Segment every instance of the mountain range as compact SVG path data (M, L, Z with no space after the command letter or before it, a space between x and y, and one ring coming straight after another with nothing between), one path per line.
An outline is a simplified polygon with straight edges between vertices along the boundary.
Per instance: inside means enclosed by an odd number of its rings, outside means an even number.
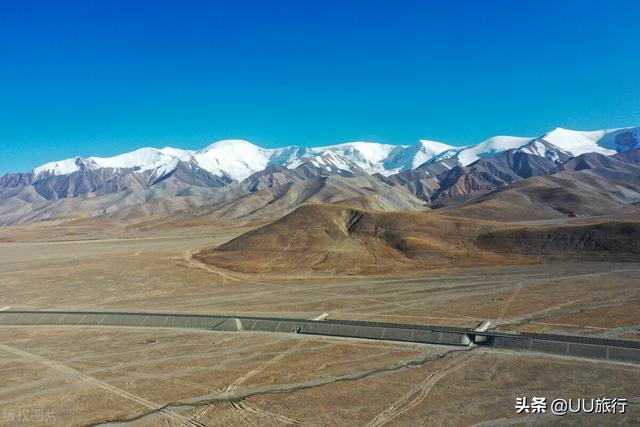
M586 169L609 171L591 179L615 181L610 190L624 195L625 203L640 202L636 191L637 153L640 148L640 127L585 132L557 128L537 138L497 136L471 146L456 147L440 142L421 140L412 145L394 145L369 142L356 142L320 147L292 146L274 149L265 149L243 140L222 140L196 151L167 147L161 149L144 148L112 157L81 157L49 162L25 173L10 173L0 178L0 225L48 219L109 215L152 215L186 211L224 218L251 218L285 214L299 205L312 202L339 203L380 210L414 210L458 206L491 192L534 177L554 177L575 174Z
M352 163L369 173L388 175L417 168L429 160L437 161L453 157L464 167L481 158L490 157L510 149L520 149L531 154L551 158L555 156L554 150L559 149L574 156L589 152L608 154L640 148L639 137L639 128L626 128L585 132L557 128L537 138L530 138L503 136L492 137L478 144L465 147L454 147L440 142L421 140L413 145L394 145L369 142L355 142L315 148L292 146L275 149L265 149L243 140L229 140L219 141L197 151L167 147L159 149L149 147L107 158L95 157L84 158L78 157L46 163L31 170L34 182L56 175L63 175L90 170L107 169L130 169L136 172L152 171L156 180L170 173L178 167L179 162L192 163L212 174L229 181L233 180L240 181L271 165L279 165L293 169L306 159L314 160L324 166L323 154L334 153L333 161L340 163L339 168L349 170Z

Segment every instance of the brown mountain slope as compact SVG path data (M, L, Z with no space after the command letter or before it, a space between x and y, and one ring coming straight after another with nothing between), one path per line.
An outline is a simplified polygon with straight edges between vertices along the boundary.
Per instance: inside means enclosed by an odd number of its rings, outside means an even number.
M405 210L410 211L424 209L424 203L408 192L402 189L395 189L384 183L378 181L368 175L349 178L334 175L327 177L315 177L299 182L294 182L245 195L220 206L216 206L209 216L221 219L265 220L271 221L289 213L299 206L310 203L325 203L346 205L351 207L384 211L393 210Z
M431 200L446 199L491 191L511 184L533 176L544 175L557 166L553 161L542 157L515 150L509 150L494 158L486 158L478 160L467 167L458 166L439 175L440 186L431 196Z
M320 270L328 272L361 273L384 273L443 266L453 264L459 265L491 263L496 264L510 262L506 258L477 250L473 245L473 240L481 231L493 229L496 225L479 221L459 220L428 212L376 212L334 205L305 205L277 221L249 232L217 248L199 252L194 257L203 262L239 271L252 272L267 272Z
M570 158L569 154L547 142L537 141L521 148L508 150L491 157L482 158L464 167L455 157L442 159L434 158L415 169L387 177L378 176L378 178L392 185L402 186L423 200L430 202L433 207L438 208L449 204L450 199L455 204L533 176L545 175Z
M47 220L62 222L84 218L124 221L133 223L150 221L183 219L187 221L195 219L242 222L272 221L307 203L338 203L358 208L378 210L425 210L424 202L402 188L395 188L368 175L350 177L332 176L312 176L306 179L258 189L259 185L251 191L243 187L244 183L233 184L223 188L216 188L193 186L184 188L164 187L166 180L150 189L126 191L99 196L93 194L70 198L47 200L36 192L34 186L24 187L19 194L0 201L0 226Z
M615 174L605 169L596 169L577 172L562 171L548 176L531 177L523 181L478 197L460 206L454 206L441 210L445 213L470 218L479 218L503 221L516 221L613 215L640 215L640 210L632 204L640 200L640 183L636 177Z
M634 221L620 222L616 221L591 224L566 226L553 225L540 227L533 227L511 228L481 233L476 242L477 247L495 252L524 255L535 255L573 257L593 256L598 259L607 258L615 258L621 260L638 260L640 256L640 222Z
M628 152L623 155L607 156L595 153L588 153L572 158L544 176L535 176L483 195L468 195L445 200L436 205L431 205L432 208L443 208L444 212L466 217L511 221L600 216L605 215L616 215L631 216L640 214L636 205L640 200L640 169L637 162L637 152Z

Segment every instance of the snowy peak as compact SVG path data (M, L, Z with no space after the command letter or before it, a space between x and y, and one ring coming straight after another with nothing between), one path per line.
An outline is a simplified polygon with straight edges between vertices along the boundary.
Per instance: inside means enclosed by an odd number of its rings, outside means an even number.
M438 155L449 150L453 149L453 147L439 142L427 140L420 140L418 143L394 152L393 155L389 157L385 163L385 169L393 170L399 172L415 169Z
M133 169L136 171L143 171L153 169L178 158L173 155L164 153L163 151L154 148L146 147L131 152L111 157L102 158L98 157L89 158L102 168L127 169Z
M419 151L428 155L431 157L451 149L455 147L448 145L440 142L428 140L420 140L416 145Z
M101 167L96 162L91 159L86 159L79 157L46 163L32 170L34 177L34 181L38 180L45 179L51 176L61 175L65 175L80 171L89 170L94 170Z
M111 157L78 157L44 164L32 170L33 181L59 175L66 175L81 171L108 168L114 169L116 174L151 172L156 179L169 174L182 162L191 163L224 182L241 181L253 174L273 165L292 169L311 159L324 168L334 168L338 170L363 171L370 174L378 173L386 176L417 168L426 163L431 164L447 160L449 165L456 163L466 166L480 159L494 157L509 150L520 150L525 153L543 157L556 162L564 158L590 152L608 155L640 148L640 127L595 131L579 131L557 128L537 138L508 136L495 136L477 144L465 147L456 147L430 140L421 140L411 145L396 145L359 141L313 148L296 146L268 149L260 147L246 140L234 139L218 141L198 151L185 150L169 147L159 149L148 147Z
M217 141L200 150L195 153L201 154L213 151L223 151L237 149L248 151L264 150L262 148L246 140L236 139L230 139L224 140Z
M158 166L154 170L153 168L149 180L151 182L156 182L161 180L172 173L178 166L180 160L177 158L173 158L167 162Z
M461 150L458 155L458 160L465 166L470 164L482 158L493 157L508 150L520 148L530 142L534 138L507 136L495 136L478 144Z
M87 170L95 170L104 168L121 169L131 169L137 172L141 172L158 168L175 160L186 159L190 156L190 152L183 150L175 149L168 147L160 150L154 148L146 147L130 152L110 157L92 157L85 159L80 157L54 162L47 163L36 168L32 172L36 178L60 175L67 175L76 172Z
M388 176L402 171L414 169L440 153L454 147L436 141L420 140L416 144L407 146L375 143L371 142L353 142L337 145L310 149L312 153L325 152L332 152L353 163L370 174L377 173Z
M606 155L611 155L617 152L622 152L640 148L640 127L630 127L607 130L587 131L577 131L560 128L556 128L539 138L559 147L575 156L586 153L593 152Z
M201 167L214 175L222 177L228 177L240 181L246 178L256 172L264 169L268 166L272 150L264 149L245 140L223 140L212 144L194 153L193 158Z
M547 158L554 161L558 159L575 156L586 153L593 152L608 155L640 148L640 127L607 130L589 131L579 131L557 128L537 138L506 136L495 136L475 145L461 148L452 148L436 155L429 161L434 162L452 158L456 158L462 165L466 166L482 158L490 158L512 149Z
M280 166L289 165L294 162L295 162L304 157L311 155L311 151L308 147L292 146L281 148L272 150L270 157L270 165L278 165Z
M572 154L542 139L537 139L516 150L517 151L545 158L552 161L557 164L559 164L567 160L572 157Z
M355 163L331 151L328 150L319 155L308 157L304 157L287 165L291 169L295 169L307 165L320 170L321 173L338 174L344 176L356 176L366 174L366 172Z
M325 168L329 167L358 174L364 171L370 174L377 173L388 175L416 168L440 153L454 148L436 141L422 140L413 145L407 146L358 141L335 145L313 148L294 146L272 149L266 149L244 140L221 140L197 151L183 150L170 147L160 149L144 148L112 157L92 157L88 159L75 158L46 164L36 168L34 172L41 173L47 170L47 176L55 174L69 174L82 169L77 162L87 162L86 167L97 168L130 169L136 172L154 171L153 175L157 177L169 174L177 165L179 161L194 162L209 173L222 178L239 181L274 164L293 169L301 164L302 159L313 158L315 162Z
M163 154L175 157L185 161L189 159L194 153L194 152L190 150L186 150L170 147L164 147L164 148L157 150Z
M386 160L397 151L407 147L388 144L383 144L372 142L351 142L343 144L314 148L309 150L312 154L319 155L328 151L332 152L356 165L369 173L377 173L388 174L396 172L385 166Z

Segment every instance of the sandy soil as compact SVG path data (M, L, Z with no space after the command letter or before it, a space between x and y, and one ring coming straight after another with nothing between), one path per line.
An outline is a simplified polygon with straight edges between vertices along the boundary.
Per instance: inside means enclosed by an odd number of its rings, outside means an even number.
M632 401L625 416L566 416L561 421L566 425L639 424L637 385L640 378L639 366L479 349L448 354L451 348L286 335L98 327L1 327L0 338L0 425L15 425L16 410L28 411L30 419L22 425L45 425L32 417L48 412L50 425L86 425L133 418L136 425L467 425L484 422L488 425L544 425L561 420L547 416L518 419L514 409L516 396L577 397L624 397ZM199 263L191 257L195 250L227 241L244 230L201 224L162 231L130 230L114 237L93 237L76 229L72 234L55 228L23 240L29 230L0 234L0 309L60 309L216 313L314 318L327 311L330 318L377 320L413 323L473 326L485 319L506 329L580 333L640 340L640 288L636 285L640 264L579 262L484 268L460 268L383 276L323 275L311 272L285 274L242 274Z
M640 264L583 262L431 270L427 272L365 277L305 272L289 275L243 274L200 263L190 256L196 249L227 241L240 230L194 229L186 228L182 234L149 235L132 238L36 242L0 242L0 307L10 306L14 309L59 309L212 313L312 318L327 312L330 318L377 320L395 322L472 326L485 319L512 329L584 332L591 334L625 334L637 337L640 324L640 288L636 285Z
M581 398L604 396L629 398L631 402L625 415L567 417L562 420L574 425L600 425L605 422L637 423L640 418L636 385L640 380L640 369L636 366L511 353L379 342L372 342L282 334L230 333L160 329L93 327L6 327L0 329L0 372L4 380L0 393L0 421L4 425L91 425L127 420L136 425L465 425L481 422L504 423L508 420L537 424L552 421L554 416L531 415L521 420L514 408L516 397ZM34 414L44 413L47 422L39 422Z

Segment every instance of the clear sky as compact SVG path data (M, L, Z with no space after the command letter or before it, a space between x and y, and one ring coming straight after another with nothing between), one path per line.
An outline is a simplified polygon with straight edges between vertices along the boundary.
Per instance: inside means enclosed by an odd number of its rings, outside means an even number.
M497 134L536 136L557 126L583 130L640 125L640 1L572 1L425 1L300 1L160 1L61 0L57 1L5 1L0 12L0 172L28 170L39 164L76 155L112 155L144 146L200 148L218 139L243 138L266 147L289 145L323 145L358 140L405 144L428 138L456 145L472 144Z

